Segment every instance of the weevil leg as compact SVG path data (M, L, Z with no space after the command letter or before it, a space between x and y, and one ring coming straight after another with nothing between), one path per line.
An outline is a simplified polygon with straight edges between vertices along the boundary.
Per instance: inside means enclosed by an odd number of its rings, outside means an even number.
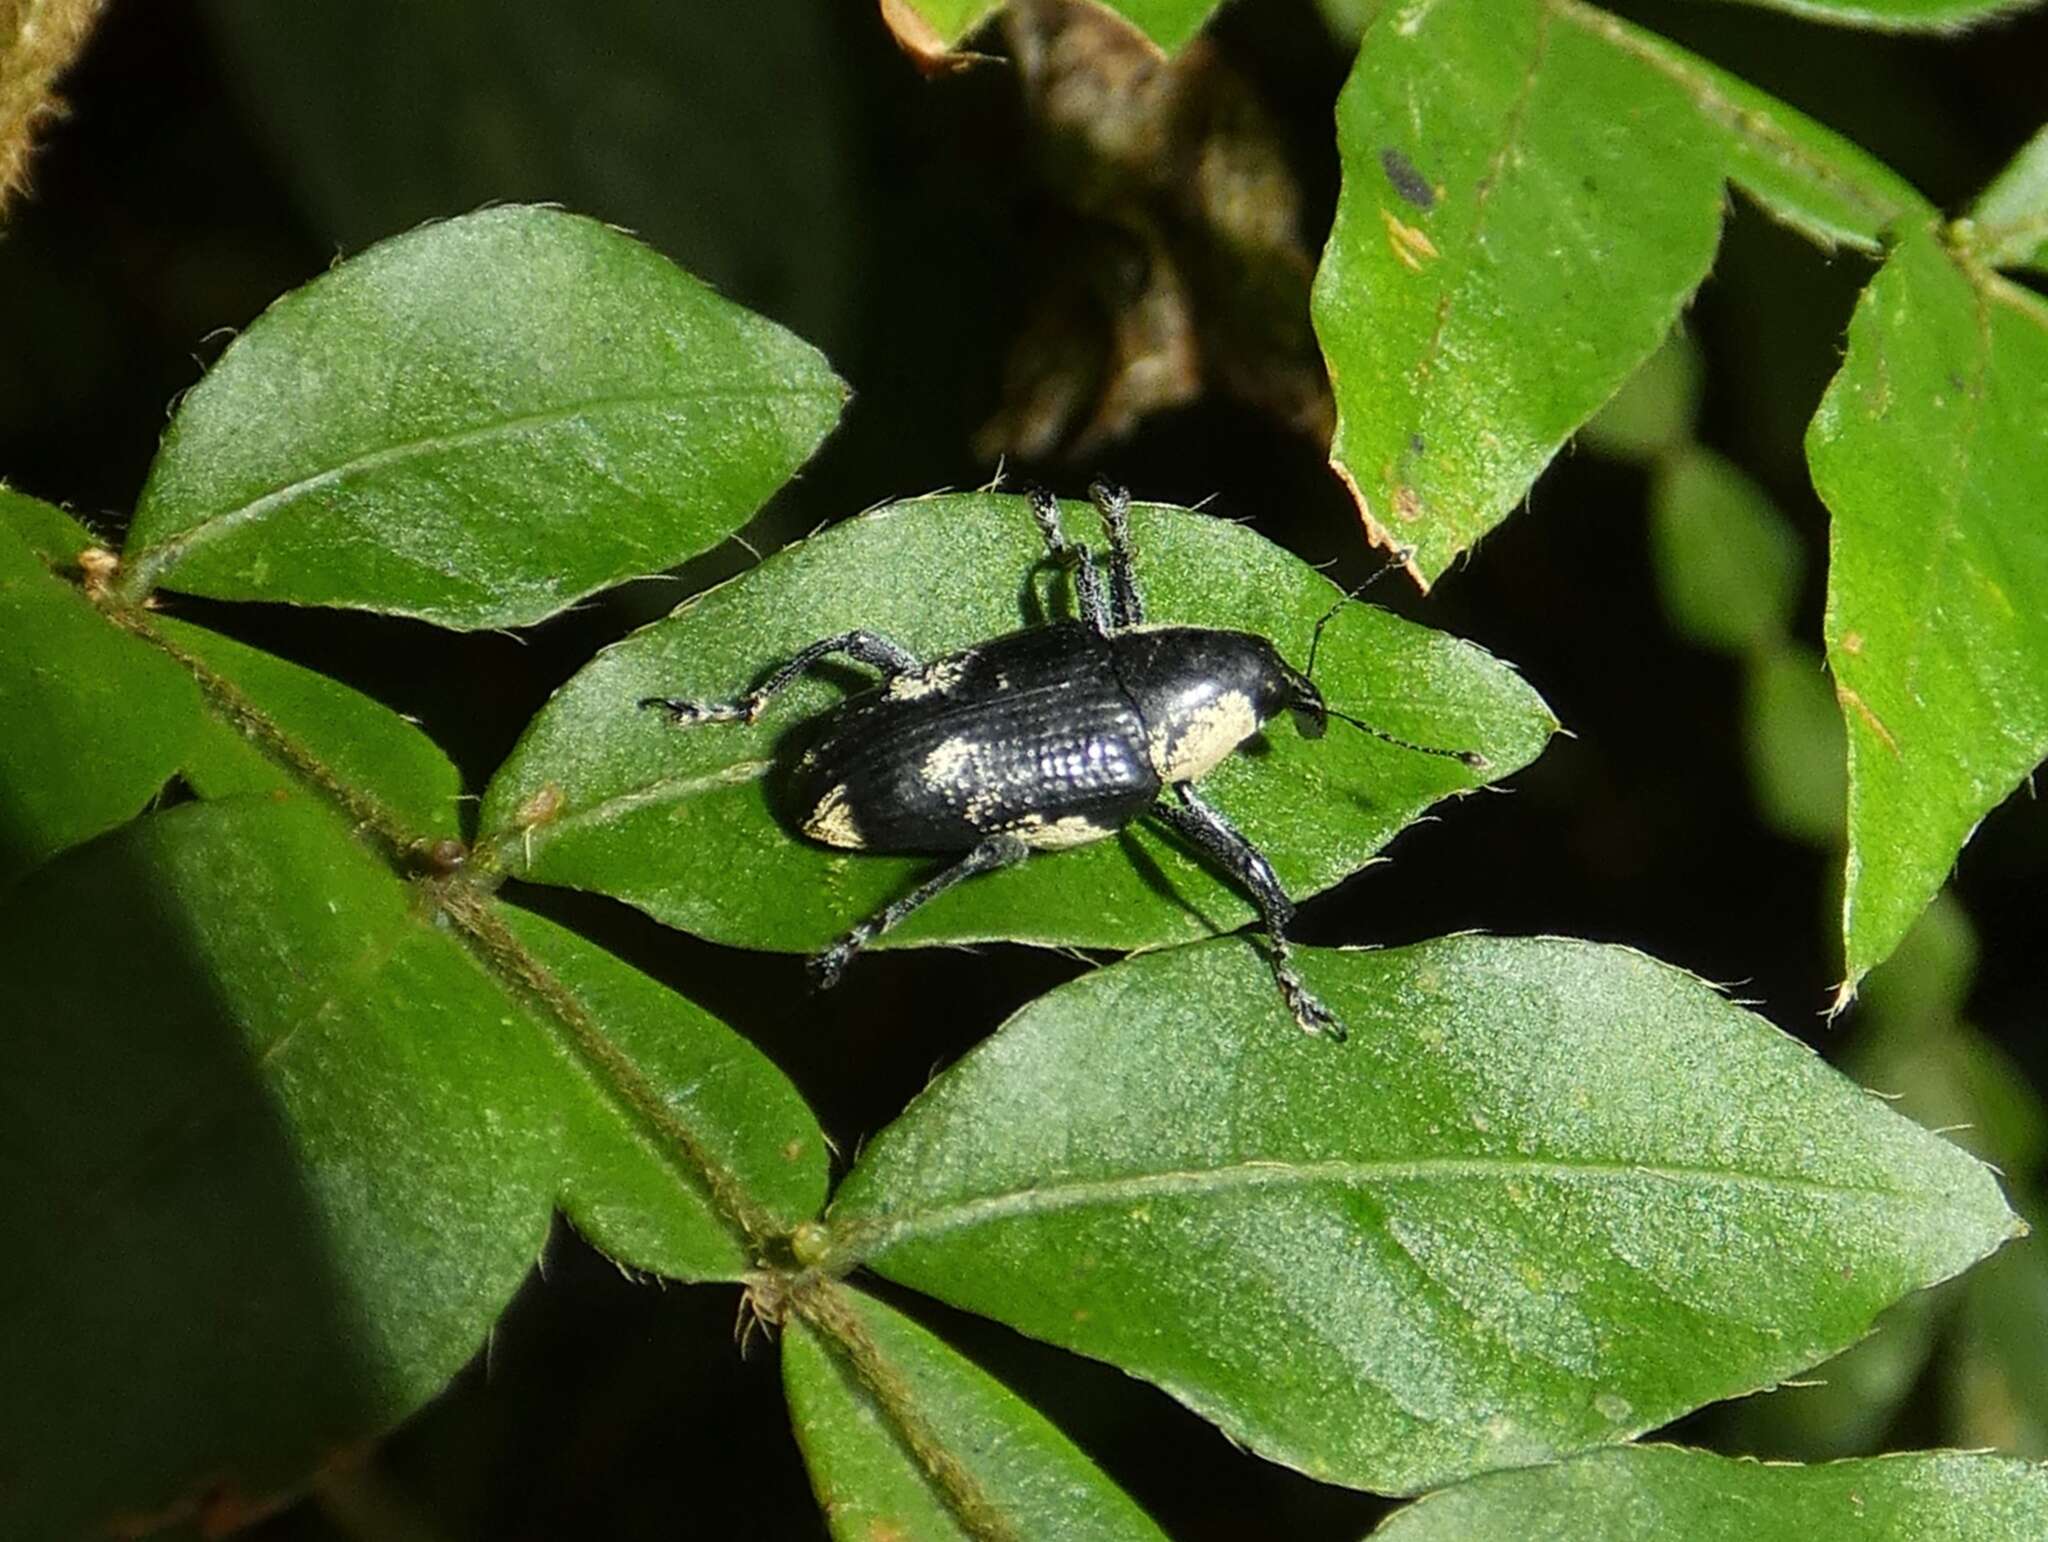
M1151 812L1225 870L1250 894L1269 938L1269 962L1277 985L1292 1015L1304 1031L1342 1042L1347 1033L1339 1020L1314 995L1291 966L1285 932L1295 910L1264 855L1215 808L1204 801L1190 782L1172 783L1173 799L1161 798Z
M677 725L756 720L769 699L787 687L816 662L839 653L879 669L887 680L922 668L916 656L884 636L863 630L854 630L815 642L772 671L737 701L723 703L654 696L640 699L640 708L661 707Z
M828 949L812 958L810 968L821 989L835 985L852 957L871 942L906 919L915 910L967 879L1015 865L1030 855L1030 848L1016 835L998 834L985 839L958 861L850 930Z
M1054 560L1073 571L1078 608L1082 618L1098 635L1107 636L1113 628L1113 618L1091 550L1084 544L1070 543L1060 527L1056 499L1043 488L1032 487L1026 494L1034 518Z
M1129 529L1130 495L1124 487L1098 478L1090 485L1089 496L1101 515L1110 543L1111 616L1114 624L1120 628L1138 625L1144 621L1144 606L1135 582L1133 552Z

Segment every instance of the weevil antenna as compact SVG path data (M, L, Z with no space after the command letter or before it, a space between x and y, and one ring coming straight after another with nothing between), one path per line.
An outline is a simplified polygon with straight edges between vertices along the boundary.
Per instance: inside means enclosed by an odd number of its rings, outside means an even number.
M1397 549L1379 569L1361 583L1345 593L1320 617L1314 627L1304 675L1313 685L1316 660L1321 638L1325 628L1345 606L1355 600L1391 571L1406 564L1413 554L1412 546Z
M1471 770L1482 771L1490 768L1491 762L1481 752L1470 750L1457 750L1419 745L1397 737L1334 708L1326 708L1328 715L1337 718L1370 735L1394 746L1418 753L1457 760Z

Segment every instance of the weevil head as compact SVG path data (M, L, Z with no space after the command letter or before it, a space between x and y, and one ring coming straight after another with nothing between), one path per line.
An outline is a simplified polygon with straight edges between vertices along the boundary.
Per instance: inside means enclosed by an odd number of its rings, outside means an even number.
M1166 627L1119 633L1112 639L1118 676L1145 720L1149 760L1162 781L1196 780L1283 712L1295 711L1306 733L1319 735L1326 717L1321 696L1306 676L1289 666L1271 642L1255 634L1206 628Z

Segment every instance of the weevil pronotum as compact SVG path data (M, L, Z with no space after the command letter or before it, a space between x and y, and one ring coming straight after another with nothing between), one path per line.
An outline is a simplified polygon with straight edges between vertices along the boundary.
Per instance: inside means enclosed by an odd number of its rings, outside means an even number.
M665 710L674 723L754 722L771 698L828 655L844 655L880 671L882 680L827 712L814 742L793 767L790 790L804 835L829 846L870 852L960 854L957 861L858 925L812 962L821 984L831 986L860 949L959 882L1024 861L1030 854L1105 839L1143 815L1155 818L1228 873L1253 900L1268 938L1271 969L1287 1006L1302 1029L1341 1040L1344 1028L1302 981L1290 962L1286 931L1295 909L1263 854L1197 791L1195 782L1283 712L1292 712L1303 735L1319 738L1332 716L1408 750L1486 766L1479 753L1409 744L1327 706L1311 677L1323 628L1351 595L1317 622L1304 672L1290 667L1270 640L1252 633L1147 621L1135 579L1126 491L1098 482L1089 490L1109 538L1107 585L1088 546L1067 540L1051 495L1034 490L1027 501L1053 559L1072 573L1079 619L1034 626L927 661L872 631L854 630L817 641L782 663L735 702L649 697L640 706Z

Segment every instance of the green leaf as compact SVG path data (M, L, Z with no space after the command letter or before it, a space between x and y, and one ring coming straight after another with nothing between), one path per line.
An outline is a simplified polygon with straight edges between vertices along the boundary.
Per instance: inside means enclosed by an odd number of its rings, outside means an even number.
M1775 643L1790 628L1804 564L1798 539L1761 489L1729 461L1704 448L1694 447L1660 465L1651 491L1651 530L1654 560L1666 610L1678 630L1703 645L1738 654Z
M384 242L276 302L185 397L166 434L129 533L130 598L158 585L218 597L358 607L466 628L531 624L619 580L665 568L726 538L786 480L836 422L845 390L813 349L776 326L729 303L640 243L600 223L545 208L506 206L434 224Z
M1624 949L1567 941L1462 937L1384 952L1299 951L1303 976L1352 1031L1341 1048L1297 1032L1258 953L1235 940L1144 957L1092 974L1035 1002L938 1080L865 1150L830 1211L828 1258L853 1263L1158 1383L1249 1448L1329 1482L1398 1493L1631 1437L1705 1403L1777 1383L1856 1340L1883 1306L1961 1270L2016 1230L1990 1172L1869 1097L1794 1041L1689 976Z
M0 523L20 537L45 564L53 569L76 568L79 553L99 543L93 534L64 510L0 484Z
M905 47L928 60L943 55L985 25L1003 7L1003 0L880 0L883 16ZM1104 8L1122 16L1166 54L1176 51L1197 34L1221 0L1097 0Z
M1893 948L1944 881L1974 826L2048 754L2048 540L2039 512L2048 505L2048 455L2043 454L2042 424L2048 421L2048 309L2039 298L1971 266L1926 231L1905 237L1860 301L1850 327L1848 357L1824 397L1806 439L1815 486L1833 514L1825 636L1848 734L1848 852L1843 921L1847 960L1844 995Z
M952 1466L957 1487L971 1489L975 1519L990 1518L1017 1537L1164 1540L1146 1514L1041 1414L943 1341L875 1299L842 1290L843 1330L860 1340L858 1361L839 1342L793 1317L782 1339L783 1380L796 1435L832 1535L841 1541L965 1542L989 1532L967 1530L944 1484L912 1451L928 1437L935 1447L926 1454ZM890 1397L878 1396L856 1366L888 1379ZM913 1436L898 1423L896 1410L908 1407L923 1427Z
M873 678L862 670L823 671L774 702L760 725L714 724L680 731L635 703L650 694L730 699L809 642L858 626L885 633L927 659L1018 628L1052 597L1065 614L1066 588L1055 584L1023 498L982 494L914 500L850 521L780 554L602 653L554 697L496 776L484 800L481 842L519 877L614 894L669 924L724 943L789 950L815 949L911 886L934 861L831 850L795 838L773 810L779 742L819 710ZM1045 856L961 886L888 935L887 944L999 940L1130 948L1189 941L1242 925L1253 913L1239 891L1162 833L1140 824L1118 838ZM1269 729L1265 753L1233 756L1203 786L1266 853L1292 895L1311 894L1347 876L1437 799L1471 788L1477 775L1456 762L1393 747L1339 724L1313 744L1284 721ZM1484 751L1497 778L1532 760L1556 725L1532 690L1481 650L1363 605L1352 605L1328 627L1316 668L1330 702L1414 743ZM1271 636L1291 659L1303 660L1313 625L1339 595L1330 582L1244 527L1185 511L1143 506L1132 511L1139 577L1153 619L1241 628ZM1073 538L1100 536L1093 512L1068 511Z
M2027 8L2038 0L1741 0L1746 4L1789 13L1814 21L1879 31L1956 31Z
M1596 414L1585 423L1578 436L1580 444L1606 456L1636 461L1651 461L1689 446L1698 410L1704 367L1697 345L1681 331L1674 331Z
M1781 642L1753 656L1743 688L1744 751L1759 812L1766 823L1781 833L1819 846L1836 847L1842 838L1846 801L1843 724L1820 658L1803 647Z
M1314 316L1340 409L1331 461L1351 487L1376 540L1415 549L1409 565L1420 582L1432 581L1515 506L1560 446L1661 344L1712 260L1728 181L1819 242L1875 246L1879 231L1902 214L1927 208L1911 188L1859 150L1751 87L1653 36L1574 0L1446 0L1431 6L1388 7L1369 30L1337 110L1343 193L1315 287Z
M0 1158L0 1221L15 1250L0 1298L0 1427L11 1431L9 1459L37 1481L10 1490L10 1519L27 1536L68 1536L210 1493L225 1508L291 1487L337 1447L383 1429L436 1393L475 1348L539 1250L557 1201L632 1264L686 1277L738 1279L753 1259L737 1221L711 1208L714 1183L670 1135L679 1127L703 1150L728 1116L726 1187L743 1189L767 1220L805 1215L823 1194L820 1138L792 1092L758 1055L698 1011L545 924L518 917L504 928L533 950L497 949L508 970L531 973L534 953L561 969L554 992L612 1015L579 1035L515 1002L436 917L309 798L263 798L187 804L47 866L0 908L0 998L9 1002Z
M2048 125L2043 126L1978 198L1970 213L1971 234L1987 260L1998 266L2028 267L2048 272Z
M1987 1453L1923 1452L1809 1466L1766 1464L1668 1445L1597 1452L1554 1467L1494 1475L1427 1498L1397 1513L1372 1534L1376 1542L1642 1542L1649 1538L1710 1542L2027 1542L2048 1529L2048 1473L2028 1463Z
M874 299L870 242L878 218L861 193L867 157L857 78L844 56L845 30L812 0L750 0L743 20L747 67L736 67L733 18L723 7L631 0L565 7L551 0L351 0L347 6L278 7L267 0L206 0L199 8L219 46L228 83L279 174L288 181L309 216L309 237L350 251L424 220L500 202L556 201L624 227L716 288L832 350L851 342Z
M2038 1233L1993 1258L1963 1281L1955 1332L1942 1366L1944 1410L1952 1439L1974 1445L1988 1445L2036 1460L2048 1459L2048 1340L2039 1329L2048 1318L2048 1245Z
M334 784L376 802L399 824L424 837L458 837L461 778L451 761L417 725L377 701L329 677L194 625L156 614L148 624L182 660L204 671L210 722L181 768L196 791L208 798L291 787L292 774L258 746L281 738L324 768Z
M66 848L133 818L163 788L200 732L199 700L193 683L167 658L102 617L76 586L54 575L36 549L63 551L61 513L9 492L0 529L0 885Z

